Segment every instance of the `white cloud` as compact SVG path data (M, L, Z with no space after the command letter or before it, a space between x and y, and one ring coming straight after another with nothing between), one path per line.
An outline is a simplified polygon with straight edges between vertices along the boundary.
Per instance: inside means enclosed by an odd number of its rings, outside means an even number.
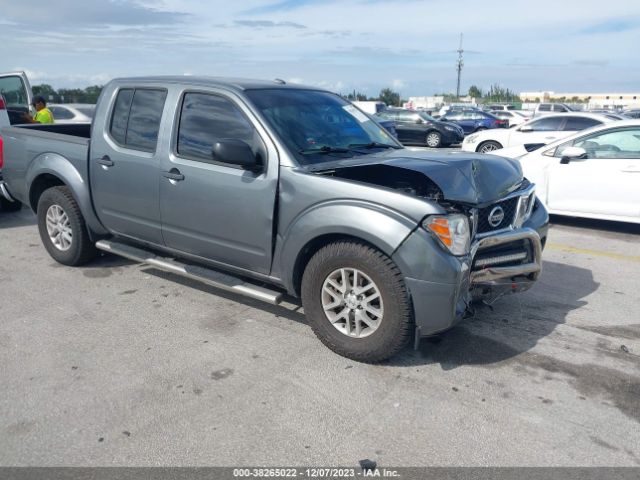
M401 79L394 79L392 82L392 87L396 90L401 90L406 87L406 82Z

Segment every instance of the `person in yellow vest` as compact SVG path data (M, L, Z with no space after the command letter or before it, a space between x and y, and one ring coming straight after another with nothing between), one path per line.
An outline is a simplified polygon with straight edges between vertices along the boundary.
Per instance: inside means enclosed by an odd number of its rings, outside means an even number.
M36 109L36 113L33 118L28 114L25 115L25 120L29 123L54 124L54 118L52 113L46 106L46 100L41 96L36 96L33 101L33 105Z

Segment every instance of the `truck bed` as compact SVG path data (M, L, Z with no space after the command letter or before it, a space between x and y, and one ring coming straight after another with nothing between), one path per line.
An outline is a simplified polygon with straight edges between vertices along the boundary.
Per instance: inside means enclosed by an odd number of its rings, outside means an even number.
M2 172L4 180L8 181L11 186L11 195L23 203L29 204L27 184L30 180L29 173L33 166L45 157L57 156L67 159L83 177L87 179L88 167L89 144L91 133L91 124L31 124L6 127L0 130L0 134L4 139L4 150L5 164Z

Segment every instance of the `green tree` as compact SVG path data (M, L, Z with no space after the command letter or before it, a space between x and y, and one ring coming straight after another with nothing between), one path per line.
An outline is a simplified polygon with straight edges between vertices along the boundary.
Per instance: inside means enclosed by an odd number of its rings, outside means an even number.
M43 96L46 100L50 100L55 99L57 93L51 85L47 84L42 84L38 85L34 85L32 88L32 91L35 96Z
M396 92L389 88L385 88L380 91L378 99L384 103L389 106L399 106L401 101L400 94Z
M473 85L469 88L468 92L468 96L473 98L480 99L484 96L482 90L475 85Z
M507 88L501 87L498 83L493 84L483 98L484 102L521 102L520 97L514 92Z
M84 99L85 103L97 103L98 98L104 86L98 85L94 85L85 88L84 91L85 96Z
M352 101L367 101L367 95L362 93L355 90L354 91L346 95L345 99Z

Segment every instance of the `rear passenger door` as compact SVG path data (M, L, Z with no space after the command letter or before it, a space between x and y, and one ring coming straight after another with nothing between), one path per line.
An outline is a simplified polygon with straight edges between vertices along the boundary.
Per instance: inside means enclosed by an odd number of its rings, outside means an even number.
M158 152L158 135L168 92L160 87L121 87L114 91L109 105L104 129L92 133L89 166L93 201L98 217L108 229L118 234L162 246L159 202L160 156ZM103 102L109 101L106 97Z
M277 154L264 131L251 112L235 95L222 91L200 91L186 88L180 95L171 148L163 158L161 178L160 199L163 237L167 247L221 264L265 274L270 273L275 205L279 168ZM264 166L260 171L253 172L234 165L222 162L213 155L213 148L216 142L226 140L241 140L251 147L255 155L260 157Z

